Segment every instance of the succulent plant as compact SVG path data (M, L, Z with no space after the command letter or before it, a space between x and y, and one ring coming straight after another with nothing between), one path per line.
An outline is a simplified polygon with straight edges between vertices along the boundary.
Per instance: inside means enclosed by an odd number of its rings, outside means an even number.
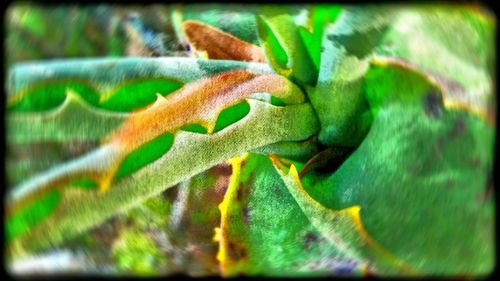
M12 261L77 241L116 219L123 219L109 245L118 272L154 275L180 273L192 275L308 276L376 274L382 276L476 276L490 273L494 265L494 208L492 175L496 117L493 43L496 20L480 6L369 6L330 5L284 6L255 5L243 7L204 4L139 7L98 6L46 8L22 5L11 6L7 14L7 97L6 101L7 183L5 222L8 261ZM70 41L52 32L53 24L63 24Z

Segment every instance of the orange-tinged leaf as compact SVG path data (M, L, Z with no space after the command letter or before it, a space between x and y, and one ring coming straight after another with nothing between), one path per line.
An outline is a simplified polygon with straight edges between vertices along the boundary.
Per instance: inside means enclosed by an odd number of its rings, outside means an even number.
M47 174L41 175L23 184L18 190L13 199L17 203L9 207L10 212L38 196L62 185L70 180L83 176L87 176L99 183L99 191L102 193L108 190L120 164L127 155L144 144L167 132L175 132L186 124L199 123L206 127L208 132L212 133L217 121L217 117L222 110L243 100L256 93L269 93L279 98L284 102L289 104L304 102L304 96L299 88L284 77L274 74L259 75L247 70L231 70L188 84L165 98L159 95L155 103L144 110L132 113L120 128L109 136L99 150L64 165L55 167Z
M218 29L197 21L185 21L182 26L187 39L198 51L205 51L210 59L235 60L257 62L262 63L266 62L265 57L260 48L257 46L241 40L229 34Z
M111 135L109 141L123 147L125 154L162 133L172 131L179 128L185 124L194 123L199 123L207 127L207 132L212 133L218 115L224 108L237 103L255 93L267 92L279 98L286 103L300 103L304 101L304 97L299 88L283 77L276 74L260 75L244 70L234 70L225 72L187 85L165 98L158 98L154 104L145 110L134 113L115 134Z

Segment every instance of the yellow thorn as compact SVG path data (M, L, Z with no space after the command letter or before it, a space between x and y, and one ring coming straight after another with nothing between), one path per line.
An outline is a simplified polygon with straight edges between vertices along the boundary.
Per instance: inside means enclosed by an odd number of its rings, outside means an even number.
M111 182L112 178L108 176L105 177L99 181L99 187L98 192L99 194L103 194L107 192L111 186Z
M114 92L111 91L107 92L102 92L102 93L99 98L99 104L101 104L105 102L111 98L113 93Z
M206 51L196 51L196 57L202 59L209 59L208 54Z
M219 227L215 227L214 230L214 235L212 239L213 242L220 242L221 230L221 228Z
M66 88L66 94L67 98L72 97L73 99L77 99L79 98L77 94L74 90L70 88Z
M213 133L215 128L215 125L212 121L211 123L207 123L206 130L207 128L207 134L211 134Z
M164 96L159 93L156 93L156 100L163 100L161 101L166 100Z

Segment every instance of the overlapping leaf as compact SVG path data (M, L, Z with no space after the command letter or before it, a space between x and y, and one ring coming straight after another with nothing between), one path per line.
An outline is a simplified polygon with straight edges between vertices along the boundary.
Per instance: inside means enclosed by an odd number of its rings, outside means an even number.
M362 95L362 88L363 78L369 66L370 55L385 31L386 27L390 24L392 11L387 7L349 7L344 9L336 22L327 26L322 39L322 48L320 69L316 88L308 91L311 102L315 108L322 126L319 139L322 143L330 146L334 145L355 146L359 144L369 129L371 117L368 111L368 106Z
M255 14L259 9L259 5L248 5L230 4L226 3L224 4L199 4L183 5L179 8L183 21L193 20L201 22L219 29L251 44L258 44L257 25L255 19Z
M355 263L342 256L336 248L321 236L303 213L280 179L267 157L254 154L250 154L245 157L232 158L233 172L230 184L220 208L221 212L221 225L216 237L220 244L218 258L221 263L221 270L224 276L250 275L269 276L322 276L339 273L346 270L351 271L355 269Z
M287 77L301 85L314 85L317 78L317 72L312 59L302 39L299 27L295 22L293 16L289 14L287 9L273 6L267 6L262 8L261 15L257 16L257 21L260 41L268 62L276 72Z
M282 107L277 107L258 101L249 100L250 108L249 114L239 122L217 133L206 135L181 131L176 134L172 147L166 155L130 176L117 183L105 194L76 189L66 189L64 199L56 212L19 239L20 243L26 248L34 249L56 243L103 221L119 211L128 208L182 180L198 173L233 156L254 148L281 140L296 141L307 138L316 132L317 126L315 117L311 107L307 104ZM175 171L171 172L158 173L158 170ZM259 136L258 138L249 138L250 135Z
M313 62L316 69L319 70L320 66L320 61L322 41L325 27L328 23L334 22L341 13L343 7L336 5L311 5L307 11L305 22L299 23L299 31L308 52Z
M9 109L25 111L41 111L57 107L64 101L67 91L71 90L91 104L105 109L121 111L130 111L147 105L155 100L158 94L167 95L186 83L193 81L225 71L236 69L245 69L258 73L272 73L268 66L263 64L234 61L201 60L189 58L167 58L126 58L120 59L106 58L79 60L70 60L46 62L42 65L30 63L20 64L10 71L7 83L7 103Z
M493 244L494 205L490 194L493 154L494 128L481 118L466 112L445 108L439 88L427 76L398 65L384 65L382 70L369 73L366 82L367 99L375 110L374 122L366 138L356 150L335 173L328 175L310 173L302 179L303 186L313 198L323 205L316 208L309 208L308 218L315 222L325 235L330 235L328 229L333 228L339 244L352 245L346 249L358 252L358 259L366 259L375 271L384 274L482 275L491 271L494 263ZM359 222L363 227L356 238L348 226L337 226L328 219L328 213L351 209L359 206ZM299 202L311 202L307 194L291 190ZM284 179L290 189L298 188L291 179ZM361 237L369 247L364 249L363 244L356 246ZM387 259L372 256L374 252L382 253Z
M206 52L209 59L220 59L244 61L250 61L262 63L265 63L265 59L264 55L259 47L241 40L229 34L205 24L195 21L184 21L183 26L185 36L194 49Z
M437 6L425 6L421 7L405 7L395 18L393 26L386 34L375 53L386 56L396 57L415 65L422 71L426 72L440 82L444 87L450 89L445 93L446 103L473 111L477 111L491 119L495 116L494 99L493 65L495 60L494 45L495 24L489 11L483 7L455 6L451 7Z
M266 8L255 22L252 5L248 11L223 12L199 13L200 6L184 6L185 18L211 24L243 40L256 44L257 28L268 61L275 71L263 64L223 61L163 58L159 59L130 58L121 60L106 59L23 65L10 73L8 110L20 111L8 116L8 141L18 143L41 141L94 141L114 130L129 114L106 112L102 110L125 111L135 110L167 95L184 84L220 72L243 68L262 74L279 72L306 90L312 104L294 105L265 93L226 108L217 116L212 115L177 126L174 132L144 138L150 140L134 147L121 164L109 192L104 194L72 187L96 188L97 184L85 178L70 182L57 191L46 194L7 219L7 233L10 253L18 254L58 244L182 181L176 209L171 215L169 226L175 247L184 247L190 254L169 252L176 259L170 272L187 268L190 274L218 273L214 259L215 244L210 239L214 225L218 224L215 206L221 199L221 190L211 198L210 187L218 186L208 172L195 175L224 160L250 150L262 154L272 153L304 162L317 153L299 175L295 163L288 174L274 157L275 171L267 157L251 154L246 158L232 158L234 171L230 186L220 207L222 220L216 236L220 245L218 256L221 272L228 277L240 274L278 276L339 274L347 257L376 272L387 275L434 274L472 275L490 273L494 263L493 210L491 173L494 135L494 109L486 104L492 100L493 23L479 12L460 8L451 10L401 9L382 7L345 8L338 19L339 7L314 6L306 15L307 23L299 23L294 8ZM117 244L117 257L127 257L127 251L139 252L134 261L119 259L119 264L139 269L148 268L141 260L151 252L156 253L144 233L123 232L124 241L141 242L141 247L126 249ZM350 146L353 153L335 172L337 165L324 158L324 146ZM210 50L209 58L239 59L234 47L226 58L227 50ZM41 15L34 13L34 22L24 17L30 33L45 34L45 27L34 24ZM377 55L391 56L397 59L371 58L374 48ZM205 32L221 36L220 31L203 26ZM190 111L185 107L168 116ZM325 161L330 168L317 170ZM393 22L392 12L398 10L398 15ZM325 22L336 21L325 28Z

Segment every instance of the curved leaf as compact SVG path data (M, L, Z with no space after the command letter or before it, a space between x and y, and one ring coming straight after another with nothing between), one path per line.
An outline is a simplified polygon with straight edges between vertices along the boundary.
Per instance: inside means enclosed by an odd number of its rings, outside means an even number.
M209 59L226 59L242 61L250 61L262 63L265 63L265 59L264 55L259 47L241 40L220 30L202 23L194 21L185 21L183 24L183 28L187 39L197 50L206 51Z
M480 112L491 117L495 115L494 79L494 63L496 59L494 41L496 26L495 20L489 11L483 7L472 8L468 5L445 6L439 5L430 6L426 5L421 7L406 7L395 17L393 25L384 36L376 52L377 54L401 59L414 65L419 69L426 72L450 90L444 93L447 104L460 106Z
M334 22L341 13L342 9L341 5L329 5L317 4L311 6L308 11L307 17L307 21L304 25L299 27L299 31L305 46L313 62L316 69L319 70L320 66L320 61L322 41L325 26L330 22Z
M123 159L131 152L162 134L169 132L174 132L186 124L194 122L204 125L209 133L213 131L219 112L229 105L246 98L254 93L263 92L270 92L288 103L303 103L304 96L298 88L283 77L272 74L258 76L254 73L241 70L236 70L222 73L187 85L175 93L164 98L159 94L157 101L146 110L132 114L120 128L108 136L103 145L96 150L84 156L53 168L24 182L9 194L9 205L7 213L10 214L40 195L55 187L60 188L61 184L78 177L83 176L89 177L99 183L99 191L103 192L108 189Z
M269 63L277 72L297 82L302 85L315 85L317 77L317 71L301 36L299 31L299 27L296 25L292 16L288 14L286 9L282 9L274 7L263 7L261 15L257 17L257 21L259 33L259 40Z
M163 86L166 91L178 88L171 83L187 83L222 72L235 69L246 69L253 72L263 74L273 72L270 68L264 64L235 61L213 60L206 60L187 58L132 58L99 58L80 60L76 59L60 61L49 61L42 63L20 63L9 72L7 80L7 101L8 109L13 108L31 95L38 95L29 99L39 101L36 107L32 101L26 109L41 111L44 104L50 103L51 108L59 105L54 103L63 101L68 88L81 95L84 100L96 105L96 92L99 96L99 101L109 103L113 94L121 95L121 91L147 91L150 99L160 92L162 88L152 88L145 83L131 84L131 82L148 80L155 84L161 83L166 80L173 81ZM144 101L142 97L138 95L138 102L121 108L120 105L105 104L104 107L111 109L117 107L122 110L134 108L142 105L149 100ZM56 90L55 85L64 92L56 92L58 98L55 102L43 93ZM80 85L88 85L82 89ZM138 85L139 89L133 89ZM162 95L167 95L165 91Z
M386 251L416 270L416 274L449 275L481 275L490 273L494 262L493 245L494 204L489 194L493 157L495 131L491 124L467 112L445 107L440 85L433 82L429 77L401 65L376 65L367 75L365 87L367 98L374 110L375 118L369 133L353 154L331 175L316 173L306 175L302 180L304 187L313 198L326 207L336 210L340 210L360 206L360 219L368 235ZM369 253L361 250L359 258L367 258L381 273L390 274L391 270L379 265L382 260L370 258ZM321 219L322 214L316 214L310 219ZM349 242L351 238L347 236L343 238Z
M345 8L336 22L327 26L323 37L320 69L317 86L308 91L309 97L318 114L322 127L319 137L320 142L326 145L358 146L368 131L371 122L371 118L368 106L362 95L362 85L364 76L369 67L370 55L387 27L391 23L392 11L387 7L369 7L349 7Z
M250 152L266 155L271 154L278 155L285 158L302 161L306 161L315 154L319 152L319 145L316 138L318 137L314 136L304 141L298 142L288 142L288 141L276 143L257 148Z
M320 233L311 225L294 200L288 193L279 176L275 171L267 157L253 154L231 159L233 167L233 172L229 186L223 201L219 207L221 211L221 226L216 236L220 244L218 258L221 263L222 274L227 277L235 276L239 274L265 276L324 276L355 268L354 264L339 253L338 249L321 237Z
M108 112L91 107L78 96L70 91L66 96L64 103L54 110L43 113L9 113L6 117L6 125L7 129L6 136L8 142L18 143L22 143L51 140L65 142L73 140L98 140L105 136L115 129L126 120L129 114L123 113Z
M184 20L194 20L217 28L240 39L253 44L258 44L257 28L255 18L255 12L259 9L258 5L247 4L245 5L227 3L221 4L197 4L183 5L181 9Z
M366 139L336 173L316 185L313 189L320 189L332 208L341 209L356 205L361 205L361 219L370 235L393 254L426 274L452 275L463 274L477 275L490 273L494 262L493 251L493 230L494 214L492 198L485 197L492 166L494 131L480 120L462 112L447 111L437 118L428 116L422 108L412 106L390 105L380 111ZM468 153L460 153L465 147Z
M391 254L372 239L366 231L360 216L360 206L356 205L336 210L326 208L309 196L302 186L297 170L293 164L290 167L288 175L281 169L277 159L273 158L273 163L276 169L279 173L287 188L311 223L324 237L334 245L348 257L352 258L370 268L385 275L392 275L404 273L409 274L414 274L415 270L401 260Z
M307 104L282 107L276 107L259 101L249 100L250 108L250 113L238 122L217 133L206 135L179 131L175 137L174 143L167 154L139 171L115 184L109 191L103 194L87 191L66 189L61 205L48 219L25 235L16 239L24 248L35 250L55 244L102 222L117 212L124 210L156 194L177 183L233 156L237 155L254 148L279 141L298 141L308 138L318 130L317 121L311 107Z

